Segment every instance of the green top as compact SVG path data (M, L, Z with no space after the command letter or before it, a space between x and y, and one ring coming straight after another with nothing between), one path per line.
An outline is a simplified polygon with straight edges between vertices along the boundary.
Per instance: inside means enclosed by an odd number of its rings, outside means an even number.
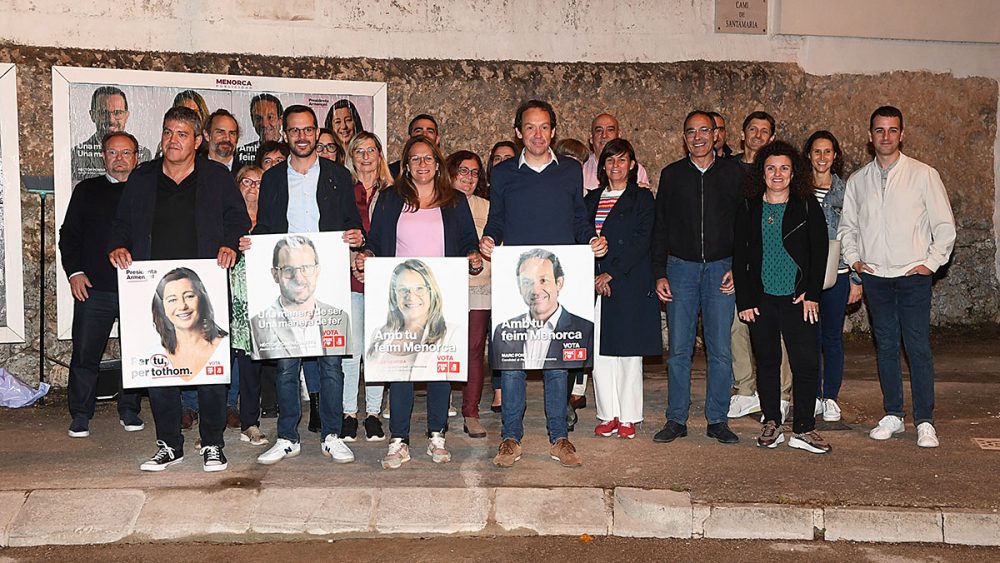
M776 296L792 295L795 289L795 284L798 268L784 247L782 239L782 222L787 203L771 204L764 200L763 204L761 225L762 233L762 254L761 279L765 294Z
M230 348L241 350L249 354L251 349L250 331L247 306L246 271L245 259L241 256L238 262L230 271L231 316L230 321Z

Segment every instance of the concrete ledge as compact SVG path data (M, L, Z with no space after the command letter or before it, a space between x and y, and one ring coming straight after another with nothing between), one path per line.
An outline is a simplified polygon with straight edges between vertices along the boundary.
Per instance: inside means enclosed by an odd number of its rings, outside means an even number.
M828 508L824 510L825 539L833 541L892 542L896 543L917 542L939 543L944 541L943 532L943 517L940 510L888 508L849 508Z
M149 491L135 527L137 540L165 540L204 536L215 534L243 534L249 531L251 518L257 505L257 491L245 489L225 489L219 490L183 489L177 490L166 489Z
M613 527L612 535L626 537L690 538L692 534L692 507L690 493L665 490L649 490L619 487L614 490Z
M8 546L9 536L9 529L15 517L22 508L28 493L21 491L5 491L0 493L0 547L4 547Z
M394 534L407 533L451 534L480 532L486 527L490 510L490 498L489 489L481 488L393 488L380 490L375 513L375 529L380 533Z
M366 532L375 530L372 521L376 490L368 489L291 488L287 489L262 489L257 498L256 508L250 522L251 530L258 533L327 535L343 533Z
M704 522L704 537L716 539L769 539L812 540L814 536L814 516L813 509L784 505L750 504L734 505L712 505L709 516Z
M601 536L610 534L612 514L602 489L590 488L561 488L553 489L531 488L504 488L496 490L495 507L495 522L505 530L518 534L559 535L579 535L584 533Z
M944 542L950 544L985 546L1000 546L1000 514L995 512L989 513L948 509L943 512L943 518Z
M144 492L137 490L43 490L30 492L9 527L9 545L13 547L45 545L76 545L117 542L132 534L145 498Z

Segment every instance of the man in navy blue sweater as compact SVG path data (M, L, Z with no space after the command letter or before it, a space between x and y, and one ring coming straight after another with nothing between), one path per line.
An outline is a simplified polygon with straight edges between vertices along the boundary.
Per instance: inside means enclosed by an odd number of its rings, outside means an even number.
M496 244L521 245L563 245L589 243L597 258L607 253L607 241L595 234L594 225L588 221L582 195L582 170L580 164L570 159L558 160L550 147L556 132L556 115L551 105L545 101L529 100L519 106L514 123L515 133L525 147L518 159L510 159L499 165L492 172L490 213L480 244L481 253L489 258ZM567 467L581 466L581 458L568 438L566 415L568 384L568 372L564 369L545 369L544 374L545 405L551 457ZM502 374L503 418L502 441L493 463L501 467L511 467L521 456L526 387L526 372L522 370L504 370Z

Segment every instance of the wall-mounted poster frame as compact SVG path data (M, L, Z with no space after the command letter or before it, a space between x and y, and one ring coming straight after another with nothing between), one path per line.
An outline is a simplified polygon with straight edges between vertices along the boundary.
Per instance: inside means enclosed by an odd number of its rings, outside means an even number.
M210 113L220 108L228 109L235 117L241 129L236 154L237 159L250 159L261 141L280 136L280 110L292 104L302 104L314 108L321 127L337 101L345 99L352 104L364 130L374 132L385 142L387 125L387 85L383 82L327 80L112 69L102 69L53 66L52 71L54 172L56 225L61 225L74 187L83 178L104 174L100 143L106 132L124 130L134 135L140 144L140 162L157 156L163 114L174 104L187 104L200 113ZM58 338L71 338L73 303L66 274L59 265L57 282ZM61 256L57 249L57 260L61 265Z
M16 70L14 64L0 63L0 199L0 222L2 226L0 250L3 254L0 260L3 269L0 273L0 319L0 343L20 343L25 341L23 298L23 278L21 204L20 196L21 188L19 150L19 134L16 85Z

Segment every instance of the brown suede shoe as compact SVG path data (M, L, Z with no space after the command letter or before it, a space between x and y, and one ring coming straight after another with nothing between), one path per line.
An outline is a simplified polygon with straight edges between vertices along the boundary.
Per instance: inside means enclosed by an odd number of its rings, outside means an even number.
M566 438L559 438L550 448L550 454L551 458L559 462L563 467L577 467L582 465L582 460L576 450L575 446Z
M498 453L493 460L493 464L499 467L512 467L521 457L522 451L521 446L518 441L509 438L504 440L499 446Z
M227 427L233 429L237 429L241 427L238 411L234 408L231 407L227 409Z
M481 423L479 418L467 417L464 421L464 430L470 438L487 438L487 432L485 428Z
M186 430L190 429L198 419L198 413L192 410L188 409L184 409L182 412L181 421L181 429Z

